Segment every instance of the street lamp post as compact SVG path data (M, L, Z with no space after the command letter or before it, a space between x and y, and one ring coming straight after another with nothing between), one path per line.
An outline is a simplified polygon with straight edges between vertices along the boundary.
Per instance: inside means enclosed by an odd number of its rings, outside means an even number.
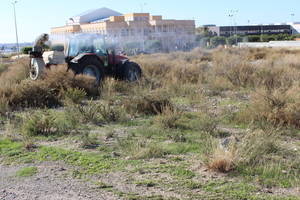
M292 19L292 23L296 22L294 21L295 13L292 13L290 14Z
M16 14L16 10L15 6L17 2L18 4L18 1L13 1L12 3L13 7L14 15L15 31L16 37L17 50L18 58L19 58L20 49L19 44L18 34L17 21Z
M141 3L140 5L141 9L141 13L145 12L144 11L144 7L147 6L147 3Z
M235 40L236 44L238 43L237 34L237 26L236 17L239 11L240 10L231 10L229 16L232 20L233 31L232 32L235 36ZM230 37L231 35L231 30L230 32Z
M230 19L230 26L234 26L233 25L233 14L229 14L228 16ZM233 30L232 32L232 28L230 27L229 33L231 37Z

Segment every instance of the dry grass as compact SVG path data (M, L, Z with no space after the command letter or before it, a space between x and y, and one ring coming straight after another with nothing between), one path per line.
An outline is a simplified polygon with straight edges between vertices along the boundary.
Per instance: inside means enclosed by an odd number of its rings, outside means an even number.
M146 94L148 93L142 93L138 94L135 96L131 96L123 102L123 105L127 111L133 114L139 114L154 115L162 113L165 107L166 108L167 107L172 108L173 106L168 95L163 91L159 91L159 90Z
M17 63L10 65L9 66L5 71L0 74L0 86L1 88L8 87L14 84L20 83L20 82L28 77L29 72L28 63L29 65L29 60L27 59L22 59L18 61L17 62Z
M298 128L300 127L300 98L299 94L300 88L296 85L291 88L287 90L279 88L269 91L265 89L261 89L253 92L250 104L249 106L240 112L239 119L243 121L249 121L255 122L259 121L261 122L265 121L270 123L276 126L292 126Z
M181 118L183 113L182 112L175 108L171 108L167 106L168 107L163 108L163 110L161 114L157 116L155 120L162 128L167 128L165 129L172 128L177 128L178 124L177 124L179 119Z
M231 171L235 168L236 160L236 156L234 151L232 150L226 150L222 148L217 148L214 152L209 159L208 168L214 171L223 173L227 173Z
M64 96L63 93L69 89L72 88L82 89L87 95L97 95L98 89L93 86L94 81L92 78L84 76L75 76L72 71L67 71L66 66L58 66L50 70L47 70L44 76L44 79L36 81L24 80L23 74L16 79L11 79L10 73L6 74L2 74L1 78L2 82L6 80L12 84L2 86L0 89L0 97L2 105L6 104L12 109L16 109L30 107L54 107L62 105L62 101ZM12 69L18 68L22 68L25 66L17 64L18 65L13 65Z

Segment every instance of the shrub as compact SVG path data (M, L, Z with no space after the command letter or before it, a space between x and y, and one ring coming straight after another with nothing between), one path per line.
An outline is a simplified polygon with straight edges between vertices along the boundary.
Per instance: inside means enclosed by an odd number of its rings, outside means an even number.
M0 90L0 96L2 102L6 101L11 108L14 109L29 107L42 107L40 108L49 107L56 107L61 105L64 97L63 95L63 91L66 91L71 88L76 89L82 90L81 93L85 93L89 96L95 96L99 94L99 90L94 85L94 80L89 77L85 76L75 76L73 72L67 71L65 66L59 66L45 72L44 80L32 81L25 80L15 84L3 86Z
M51 90L57 94L60 94L60 92L68 89L71 88L81 89L85 91L88 96L97 96L99 95L99 91L95 84L95 79L92 77L83 75L79 75L75 76L75 75L71 70L67 70L67 66L65 65L59 65L55 67L53 67L49 70L46 70L45 74L43 79L36 82L45 82L45 83Z
M238 140L234 140L230 141L227 147L223 147L218 143L213 140L211 142L211 146L210 151L207 152L206 157L206 161L208 168L212 169L212 170L224 173L229 172L238 168L256 167L259 165L266 165L271 159L272 155L280 150L280 147L278 143L278 135L275 134L273 129L265 131L258 130L243 136L243 137Z
M278 152L280 149L280 147L278 143L278 135L277 135L273 132L274 130L270 129L272 130L265 131L261 131L259 130L252 133L246 135L242 138L242 142L239 144L238 148L237 153L239 156L238 163L241 164L250 166L254 166L267 160L268 160L268 155Z
M130 83L118 80L116 80L112 78L108 78L104 80L104 81L101 88L101 97L109 100L113 98L113 97L117 97L119 95L125 95L132 94L134 91L134 86L138 83Z
M300 119L299 115L300 111L300 104L299 87L295 86L287 90L283 89L276 89L272 91L269 91L265 89L261 89L253 93L251 100L250 105L243 110L238 114L238 120L247 122L251 121L266 122L270 123L276 126L292 126L298 128L300 127Z
M126 116L125 113L122 108L109 104L97 102L91 100L86 103L86 105L76 104L67 104L66 111L68 115L74 118L76 118L83 123L89 123L89 122L97 124L116 122L118 122L126 120Z
M0 75L5 71L8 69L8 65L4 64L0 64Z
M163 108L163 112L155 118L156 122L161 126L164 128L177 128L178 124L177 123L180 118L182 113L173 108L168 107L164 107L166 108Z
M0 102L0 116L2 116L6 115L6 113L10 110L8 105L8 101L7 103L6 99L2 99L1 97Z
M29 73L29 69L28 65L29 61L28 59L19 59L21 60L17 60L15 63L7 65L7 69L0 74L0 88L3 88L11 86L19 83L27 78Z
M119 140L119 144L122 150L130 155L132 159L145 159L156 158L160 158L167 154L166 150L161 147L160 145L152 143L144 139L140 139L136 141L137 140L131 140L127 139L125 140Z
M117 122L123 120L125 120L124 112L122 112L122 110L112 105L108 104L101 104L99 108L99 112L100 114L104 120L104 121L108 123L113 122Z
M140 150L134 157L138 159L145 159L156 158L160 158L167 154L167 153L162 147L157 144L149 144L145 147L140 149Z
M69 117L68 119L65 115L58 115L54 112L52 112L48 110L43 110L45 111L38 111L24 115L23 118L21 125L21 130L22 134L26 137L39 136L47 136L56 135L69 134L74 130L77 128L77 124L71 122Z
M255 35L251 36L247 36L249 42L260 42L261 40L261 36Z
M226 44L229 45L238 45L236 44L243 41L243 38L240 36L233 36L226 38Z
M189 120L189 122L187 122L191 127L191 128L202 132L207 133L211 135L214 135L216 131L219 121L219 119L215 116L204 111L204 110L200 113L196 113L196 114L193 118L193 120Z
M80 104L86 96L87 95L86 92L82 89L72 88L68 88L67 90L63 92L64 96L64 100L67 102L78 104Z
M14 109L30 107L42 107L40 108L49 107L55 107L61 105L59 98L56 92L50 89L49 89L48 85L44 82L39 82L25 81L21 84L13 85L12 87L4 88L0 90L0 92L1 96L4 102L5 100L10 107L10 108Z
M210 39L210 43L212 47L217 47L221 45L225 45L226 43L226 38L221 36L215 36Z
M81 144L79 145L83 148L90 149L96 148L99 144L99 142L97 142L97 138L96 137L92 137L89 135L90 134L86 132L82 134L80 140L81 140Z
M55 118L48 112L34 112L36 113L26 115L23 120L23 123L21 128L22 132L25 136L45 136L54 135L58 133L59 131L55 125Z
M23 47L21 50L22 53L25 54L29 54L29 51L30 53L33 49L34 48L27 46L29 47Z
M208 168L214 171L225 173L229 172L235 168L236 157L235 152L234 150L227 150L220 148L216 148L216 149L213 153L209 159Z
M75 104L71 104L66 107L66 110L67 114L73 118L76 118L83 123L89 123L89 122L97 124L103 122L101 119L100 112L101 108L102 110L102 105L96 102L94 102L91 100L85 105Z
M153 115L159 114L163 112L164 108L168 107L172 109L174 107L173 106L169 98L169 97L159 93L153 93L155 92L148 94L143 94L136 96L131 97L124 102L124 105L127 110L132 113L137 113L149 115Z

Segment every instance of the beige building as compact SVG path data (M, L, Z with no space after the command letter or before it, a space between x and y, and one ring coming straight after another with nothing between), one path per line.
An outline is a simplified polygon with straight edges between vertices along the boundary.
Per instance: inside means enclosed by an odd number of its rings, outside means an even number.
M114 11L102 15L104 7L96 12L93 13L93 17L89 17L92 19L87 19L85 12L84 20L79 17L70 18L66 26L51 28L51 34L58 39L64 39L68 34L83 33L88 33L99 34L123 44L130 42L140 42L144 43L146 41L153 40L160 41L164 49L169 50L178 48L182 49L194 41L195 29L195 20L171 20L165 19L161 16L154 16L147 13L132 13L123 15L119 14L115 16L110 14L118 13Z

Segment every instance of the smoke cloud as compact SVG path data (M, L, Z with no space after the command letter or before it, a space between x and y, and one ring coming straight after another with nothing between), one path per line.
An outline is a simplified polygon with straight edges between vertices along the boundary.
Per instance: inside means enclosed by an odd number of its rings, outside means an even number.
M101 34L95 33L81 33L58 35L50 35L50 39L52 46L60 45L64 45L66 49L70 41L79 43L80 46L88 48L94 45L98 49L103 49L114 50L117 52L124 52L129 55L134 55L142 53L151 53L166 52L177 51L181 50L185 51L193 49L197 45L195 35L191 34L169 33L156 33L142 32L133 36L127 36L128 33L124 32L123 35L115 35L109 36Z

